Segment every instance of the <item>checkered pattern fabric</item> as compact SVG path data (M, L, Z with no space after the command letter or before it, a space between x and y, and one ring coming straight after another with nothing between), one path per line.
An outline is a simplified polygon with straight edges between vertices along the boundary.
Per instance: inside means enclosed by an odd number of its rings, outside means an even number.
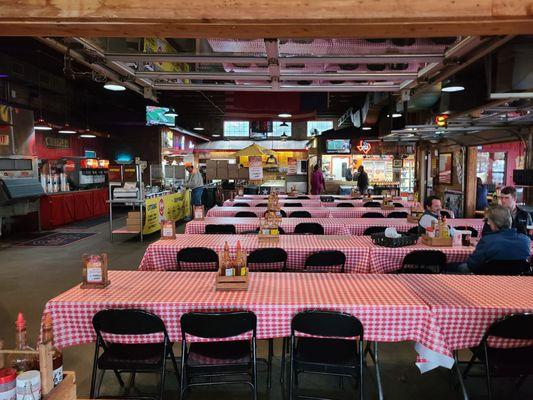
M533 277L454 275L403 275L399 277L430 307L432 332L443 347L436 349L439 353L451 356L453 350L473 347L479 345L482 338L487 329L494 321L512 313L533 312ZM491 345L497 347L513 347L522 346L528 343L519 341L506 341L499 339L491 341Z
M251 273L249 290L240 292L217 292L214 288L215 274L207 272L171 272L109 271L111 285L104 290L82 290L77 286L49 301L44 309L51 313L54 324L54 342L60 348L92 342L95 338L91 322L93 315L100 310L108 308L140 308L159 315L165 323L171 341L182 340L179 321L182 314L191 311L213 311L252 310L258 317L257 334L259 339L286 337L290 335L290 321L296 313L309 309L332 310L349 313L360 319L364 326L366 339L381 342L413 341L422 343L428 347L435 348L443 345L433 343L433 335L426 333L427 323L430 317L429 309L398 276L313 273ZM120 338L129 343L137 343L151 340L151 338L137 337Z
M400 269L404 257L409 253L416 250L440 250L446 255L448 263L453 262L465 262L468 257L474 250L474 246L465 247L460 245L449 247L433 247L425 245L420 241L415 245L393 248L378 246L373 244L370 236L364 236L362 240L372 247L370 251L369 270L370 273L389 273Z
M280 199L279 202L282 208L285 204L296 203L300 203L304 207L321 207L321 203L320 200L307 200L285 199ZM234 200L236 201L227 200L222 204L227 207L233 207L237 203L244 203L249 204L250 207L254 207L258 205L256 204L267 203L269 200L260 200L240 199Z
M346 226L352 235L362 235L367 228L376 226L392 227L396 228L398 232L406 232L410 229L417 226L417 224L408 222L406 219L394 218L356 218L354 219L348 219L345 221L349 221ZM483 225L483 220L479 219L448 219L447 222L449 226L469 226L477 230L479 235L481 233Z
M327 207L330 212L330 216L333 218L362 218L362 215L368 212L377 212L383 214L385 217L392 212L405 212L409 213L410 209L408 208L397 208L390 210L382 210L381 208L361 207Z
M205 225L210 224L231 224L235 225L237 233L248 231L252 231L259 227L260 223L260 219L256 218L240 218L218 217L208 217L203 220L194 220L186 224L185 233L194 234L198 234L205 233ZM318 223L324 227L325 235L349 235L350 233L347 227L349 221L342 219L320 218L283 218L281 226L286 233L293 233L296 225L300 223L313 222Z
M322 250L338 250L344 253L346 257L345 272L350 273L367 273L370 247L364 237L351 236L323 235L280 235L279 243L265 242L260 242L257 235L227 235L185 234L176 235L176 240L160 240L149 245L144 255L139 268L141 270L163 271L176 269L176 254L183 247L208 247L220 253L223 249L226 241L233 250L236 244L239 239L243 251L249 252L254 249L262 247L281 247L288 253L287 269L302 270L307 257L314 252Z
M250 211L255 213L258 218L262 217L267 209L266 207L223 207L215 206L208 211L206 217L233 217L237 212L242 211ZM307 211L311 213L312 217L317 218L326 218L330 216L330 208L320 207L290 207L282 208L288 216L292 211Z

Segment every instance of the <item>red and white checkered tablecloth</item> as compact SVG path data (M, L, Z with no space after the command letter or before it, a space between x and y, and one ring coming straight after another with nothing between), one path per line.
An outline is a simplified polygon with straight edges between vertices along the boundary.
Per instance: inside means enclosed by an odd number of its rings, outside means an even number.
M179 250L185 247L207 247L219 252L223 250L226 240L233 251L239 239L244 251L249 252L254 249L266 247L281 247L288 253L287 268L298 270L303 269L306 258L314 252L322 250L340 250L346 255L345 272L350 273L367 273L368 269L370 250L369 242L362 237L353 236L319 235L280 235L279 243L268 243L260 242L257 235L225 235L217 234L213 235L201 234L184 234L176 236L176 240L160 240L149 245L138 269L155 271L176 270L176 257Z
M412 341L421 343L429 348L440 348L443 344L435 342L432 333L428 333L429 307L397 276L300 273L251 273L248 291L218 292L214 289L215 274L207 272L171 272L109 271L110 286L102 290L82 290L77 286L48 301L44 309L51 313L54 324L54 341L59 348L93 342L95 338L91 322L93 315L98 311L109 308L140 308L159 315L164 321L171 341L181 341L180 320L182 314L192 311L210 311L251 310L257 315L257 335L259 339L286 337L290 335L290 321L296 313L309 309L332 310L349 313L360 319L364 326L364 335L367 340L383 342ZM126 342L145 342L146 338L130 336Z
M215 206L208 211L206 215L208 217L233 217L237 212L242 211L250 211L255 213L258 218L263 216L267 208L265 207L223 207ZM294 211L307 211L315 218L326 218L330 216L330 209L323 207L287 207L282 209L289 215Z
M237 233L248 231L252 231L259 227L260 223L260 218L247 218L215 217L208 217L203 220L194 220L187 223L185 229L185 233L190 234L200 234L205 233L205 225L210 224L231 224L235 226ZM308 222L318 223L323 226L326 235L349 235L350 233L347 227L348 220L341 219L321 218L282 218L281 226L286 233L293 233L296 225L300 223L310 223Z
M367 242L371 247L370 253L369 268L369 273L376 273L380 274L393 272L399 269L405 256L409 253L416 250L437 250L441 251L446 255L448 263L453 262L465 262L468 257L474 250L474 246L465 247L460 245L449 247L434 247L425 245L419 240L417 244L408 246L393 248L374 245L370 236L363 236L362 240Z
M299 203L304 207L321 207L321 203L320 200L307 200L285 199L280 199L279 202L282 208L284 204ZM239 199L234 200L236 201L226 200L223 204L223 206L228 207L233 207L237 203L242 203L249 204L250 207L255 207L259 204L264 204L268 202L268 200L261 200Z
M362 218L363 213L372 212L377 212L383 214L385 217L392 212L405 212L409 213L410 209L408 208L396 208L392 210L382 210L381 208L363 207L327 207L330 212L330 216L334 218Z
M417 226L417 224L408 222L406 219L396 218L357 218L353 219L347 219L348 222L347 227L352 235L362 235L367 228L376 226L392 227L396 228L398 232L406 232L410 229ZM449 226L468 226L477 230L479 235L481 234L483 223L483 219L448 219L447 222Z
M431 308L431 334L435 336L437 343L441 343L443 347L431 349L437 353L437 361L421 368L422 371L430 369L439 364L439 355L451 356L453 350L468 348L478 346L485 332L492 322L504 316L512 313L533 312L533 277L498 276L460 275L401 275L401 279L405 281L416 294ZM508 347L521 346L520 342L506 342L501 340L493 341L492 345L502 347ZM419 352L425 359L431 359L433 355L422 348Z

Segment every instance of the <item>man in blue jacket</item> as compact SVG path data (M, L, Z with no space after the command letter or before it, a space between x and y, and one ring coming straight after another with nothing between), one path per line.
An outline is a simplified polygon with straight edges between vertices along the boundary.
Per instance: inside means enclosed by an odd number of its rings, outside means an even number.
M498 260L526 260L530 257L531 251L530 247L531 243L529 238L525 235L516 231L512 226L512 218L508 209L500 205L496 205L489 208L486 212L486 222L492 231L484 234L478 243L474 252L468 258L466 263L460 264L457 268L458 272L469 273L467 272L479 273L485 263Z

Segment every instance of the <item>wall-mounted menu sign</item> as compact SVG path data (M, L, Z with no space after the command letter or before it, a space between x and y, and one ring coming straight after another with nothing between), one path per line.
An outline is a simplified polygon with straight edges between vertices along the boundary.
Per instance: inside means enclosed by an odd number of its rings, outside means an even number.
M69 138L63 138L51 136L45 136L44 141L45 139L45 146L49 148L57 148L66 149L70 148L70 142Z
M122 180L122 166L120 165L115 164L111 164L109 165L108 174L108 178L109 182L121 182Z
M123 174L124 182L136 182L137 180L136 168L135 164L131 164L133 165L124 165Z

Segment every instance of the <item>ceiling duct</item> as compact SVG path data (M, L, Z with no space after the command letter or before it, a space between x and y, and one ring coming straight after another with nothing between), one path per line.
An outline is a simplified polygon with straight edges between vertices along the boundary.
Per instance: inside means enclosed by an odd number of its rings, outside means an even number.
M533 89L533 47L529 44L518 44L504 48L496 54L496 73L493 92L498 92L529 91Z

